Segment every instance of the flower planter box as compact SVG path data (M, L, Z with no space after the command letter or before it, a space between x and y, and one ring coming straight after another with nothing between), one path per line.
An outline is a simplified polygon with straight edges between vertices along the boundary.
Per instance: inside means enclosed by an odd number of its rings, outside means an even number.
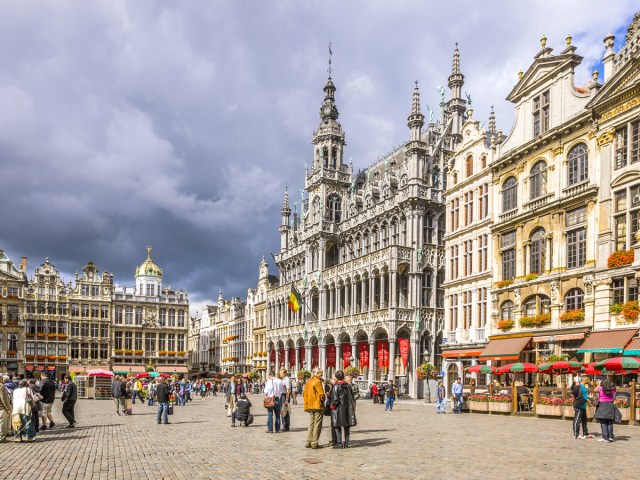
M563 415L565 418L566 419L573 419L574 415L574 407L572 406L564 406L562 407L563 411Z
M630 408L619 408L620 411L622 415L622 421L625 422L629 422L630 418Z
M483 412L488 412L489 410L489 403L487 402L473 401L467 401L470 410L472 411Z
M461 408L461 410L465 410L467 411L469 410L469 406L467 400L463 400ZM452 411L454 410L454 406L455 404L453 399L451 399L450 402L450 406Z
M595 407L591 405L587 405L587 419L593 419L595 414Z
M554 416L561 417L563 414L563 406L546 405L538 404L536 406L536 411L537 415L544 416Z
M496 402L488 402L489 410L490 412L503 413L511 413L512 408L512 404L510 403Z

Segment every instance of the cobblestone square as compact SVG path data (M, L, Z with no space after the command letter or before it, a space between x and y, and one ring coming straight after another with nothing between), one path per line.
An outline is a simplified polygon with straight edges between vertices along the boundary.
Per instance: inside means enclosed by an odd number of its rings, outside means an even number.
M411 401L398 401L393 412L385 412L383 407L362 399L357 405L358 425L352 432L352 448L345 450L326 448L314 450L304 448L308 416L303 412L301 402L292 408L292 432L266 435L266 415L261 396L251 395L256 422L249 428L231 428L224 409L224 397L195 399L186 407L176 406L169 425L156 425L156 408L137 403L133 408L134 416L118 417L111 401L80 400L76 407L77 428L66 430L59 400L53 406L57 424L53 431L40 432L34 444L0 444L4 467L2 479L138 479L289 478L304 479L329 478L460 479L490 478L531 479L562 479L585 475L589 478L636 478L640 463L635 451L640 432L638 427L615 426L616 441L611 444L598 443L599 425L590 423L588 427L597 439L573 441L570 421L517 417L490 416L480 414L436 415L434 406ZM329 428L323 428L321 440L325 446L330 438Z

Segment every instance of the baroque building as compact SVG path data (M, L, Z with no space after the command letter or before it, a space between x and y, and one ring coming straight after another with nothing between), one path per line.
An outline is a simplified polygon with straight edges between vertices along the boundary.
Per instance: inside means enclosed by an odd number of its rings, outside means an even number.
M23 345L24 341L24 296L27 282L26 275L26 257L22 258L20 267L16 267L12 261L5 255L4 251L0 249L0 371L21 371L24 367Z
M363 386L375 381L396 379L403 393L419 396L422 383L415 378L415 368L426 359L440 363L439 350L444 325L442 284L444 280L444 210L445 166L461 136L466 103L461 97L462 77L458 52L456 48L449 84L451 99L445 103L442 89L441 118L435 122L431 111L427 129L420 107L420 93L416 83L408 122L409 140L363 171L354 174L352 166L344 161L345 134L339 122L335 98L336 88L330 75L325 85L319 125L312 137L313 149L311 167L305 171L305 188L301 191L300 214L292 213L287 191L281 212L281 249L275 260L280 272L279 282L267 292L267 369L273 369L283 365L293 370L318 366L328 373L350 365L360 368ZM290 292L294 285L304 299L303 307L294 314L287 306Z
M214 308L208 308L207 313L212 333L209 338L213 337L213 354L209 360L211 372L221 373L221 372L234 374L248 372L251 368L251 357L249 353L253 342L248 336L247 317L245 313L247 304L236 297L232 297L231 300L225 301L220 289L217 304Z

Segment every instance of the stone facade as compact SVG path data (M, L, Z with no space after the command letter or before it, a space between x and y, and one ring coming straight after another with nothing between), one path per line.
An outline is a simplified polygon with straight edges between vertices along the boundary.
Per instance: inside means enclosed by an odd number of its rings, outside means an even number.
M27 284L26 271L26 258L23 257L22 262L18 268L5 254L4 251L0 250L0 371L24 371L24 293Z

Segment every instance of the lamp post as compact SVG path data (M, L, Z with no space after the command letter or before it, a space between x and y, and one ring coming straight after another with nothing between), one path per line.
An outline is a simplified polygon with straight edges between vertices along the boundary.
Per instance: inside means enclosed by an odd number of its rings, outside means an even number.
M430 380L428 376L426 376L425 379L425 391L424 395L425 399L425 403L432 403L431 400L431 393L429 381ZM425 363L429 362L430 354L428 347L425 347L425 349L423 355L424 359L424 363Z

